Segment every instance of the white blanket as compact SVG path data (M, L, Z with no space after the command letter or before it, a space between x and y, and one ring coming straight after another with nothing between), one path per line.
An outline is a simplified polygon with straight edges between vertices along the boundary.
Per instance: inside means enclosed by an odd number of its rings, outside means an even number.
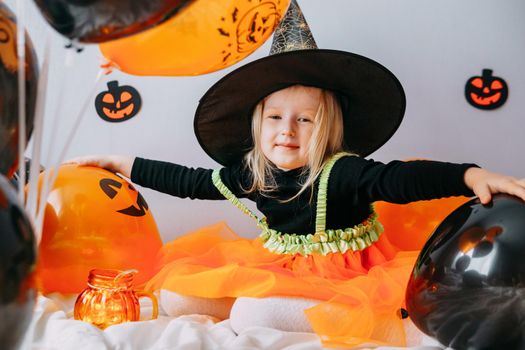
M161 313L158 319L154 320L127 323L111 326L104 330L83 322L73 319L73 307L75 298L66 298L59 295L52 295L47 297L39 296L32 321L21 349L28 350L81 350L85 349L94 350L170 349L192 350L221 349L244 350L261 349L309 350L322 349L319 338L313 333L285 332L269 328L255 327L247 328L237 335L231 328L228 320L218 322L209 316L191 315L173 318ZM440 350L444 349L428 338L423 338L420 345L409 348L415 350ZM151 306L145 304L141 310L146 315L151 312ZM392 350L401 348L389 347L377 347L378 350ZM362 345L359 349L368 349Z

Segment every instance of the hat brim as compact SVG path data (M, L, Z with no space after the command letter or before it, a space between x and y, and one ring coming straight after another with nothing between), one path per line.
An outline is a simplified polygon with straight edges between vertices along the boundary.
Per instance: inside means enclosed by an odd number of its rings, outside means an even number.
M195 115L194 128L196 136L201 146L208 155L219 163L226 166L238 162L253 146L251 131L251 121L254 108L259 101L273 92L294 85L312 86L333 91L343 98L342 109L344 120L344 138L347 150L366 156L378 149L391 138L401 123L405 111L406 101L402 86L394 74L380 64L366 57L344 51L320 49L287 52L265 57L247 64L228 74L211 87L201 99Z

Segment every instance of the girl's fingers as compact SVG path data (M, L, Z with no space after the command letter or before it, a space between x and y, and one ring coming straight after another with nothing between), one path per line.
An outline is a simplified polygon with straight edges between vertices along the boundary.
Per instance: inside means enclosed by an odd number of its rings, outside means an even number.
M476 195L480 200L482 204L488 204L491 200L491 191L488 185L486 184L482 184L473 189L473 190Z
M512 190L514 195L518 196L520 198L525 201L525 179L520 179L522 180L516 180L513 184L513 188Z
M77 157L69 159L68 159L63 162L63 164L78 164L79 158Z
M71 165L88 166L101 166L101 160L96 158L90 157L77 157L65 161L61 164Z
M518 197L525 201L525 179L518 180L513 178L511 178L504 181L494 188L494 193L505 193L513 195Z

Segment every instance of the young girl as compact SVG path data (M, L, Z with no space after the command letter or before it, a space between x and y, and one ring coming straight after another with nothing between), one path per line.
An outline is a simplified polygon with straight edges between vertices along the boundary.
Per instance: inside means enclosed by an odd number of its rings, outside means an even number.
M405 336L399 311L403 305L404 289L418 252L402 252L388 241L371 203L379 200L400 203L451 196L478 196L483 203L489 203L492 193L503 192L525 198L525 181L493 173L471 164L456 164L430 161L392 162L385 164L363 158L384 144L396 130L404 114L405 100L401 86L393 74L379 64L364 57L339 51L317 49L296 4L292 2L289 12L275 33L272 56L251 63L232 72L212 87L201 100L195 119L196 134L204 150L224 167L219 170L193 169L170 163L123 156L93 156L72 160L78 163L103 167L130 177L137 184L184 198L227 199L255 219L262 232L257 240L242 239L218 224L177 239L163 247L162 270L148 283L148 288L167 290L188 306L186 312L203 312L190 307L200 300L216 300L212 307L226 306L228 317L230 300L235 300L230 316L232 326L237 332L250 325L270 326L287 330L316 331L327 344L353 345L367 342L405 345ZM289 36L294 26L300 30L305 50L298 51ZM259 218L237 199L247 198L255 202L265 217ZM276 52L276 47L285 48L287 52Z

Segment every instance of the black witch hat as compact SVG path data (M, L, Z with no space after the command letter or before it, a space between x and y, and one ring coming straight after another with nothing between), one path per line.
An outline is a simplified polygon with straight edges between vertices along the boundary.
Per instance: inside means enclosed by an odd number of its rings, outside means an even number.
M405 109L405 97L403 89L397 78L385 67L369 58L348 52L318 48L296 0L292 0L289 9L275 31L270 55L247 64L228 74L211 87L201 99L195 115L194 128L198 141L207 154L223 165L230 165L239 161L253 146L251 131L251 121L254 108L261 99L278 90L295 85L311 86L334 91L340 98L344 121L344 134L345 148L362 156L368 155L376 150L389 140L401 123Z

